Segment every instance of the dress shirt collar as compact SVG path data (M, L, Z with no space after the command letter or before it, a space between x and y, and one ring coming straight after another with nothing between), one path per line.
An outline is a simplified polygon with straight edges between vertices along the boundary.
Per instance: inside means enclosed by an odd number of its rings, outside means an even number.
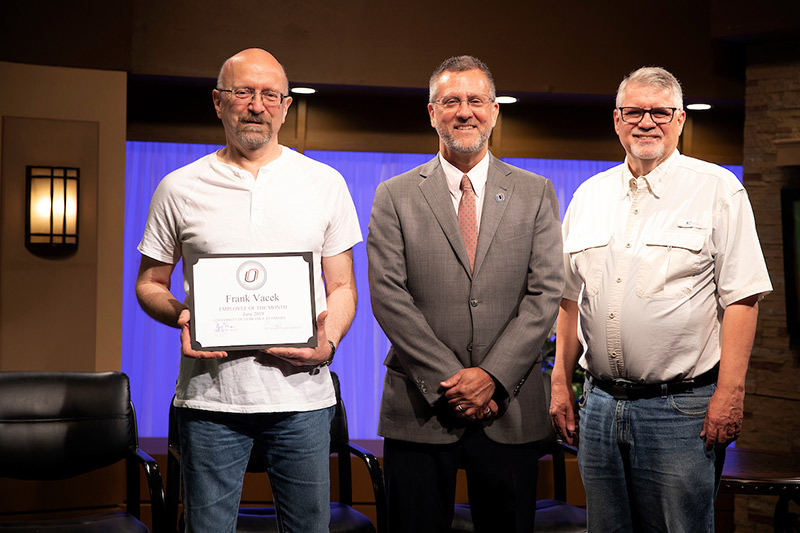
M466 174L470 179L475 194L477 198L481 198L483 194L487 180L489 164L489 152ZM450 163L439 153L439 159L446 178L448 189L453 197L460 199L461 195L460 184L464 173Z
M676 149L670 157L659 165L649 173L638 178L634 177L630 170L626 157L622 178L623 178L623 191L622 198L634 190L633 183L635 182L640 186L645 184L653 195L657 198L661 197L675 165L680 155L679 151Z

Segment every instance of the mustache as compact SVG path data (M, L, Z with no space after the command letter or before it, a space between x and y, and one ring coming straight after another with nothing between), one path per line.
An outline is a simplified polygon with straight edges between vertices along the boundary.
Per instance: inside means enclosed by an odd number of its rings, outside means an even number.
M255 114L249 111L247 114L239 118L239 123L247 123L268 124L269 122L266 116L260 115Z

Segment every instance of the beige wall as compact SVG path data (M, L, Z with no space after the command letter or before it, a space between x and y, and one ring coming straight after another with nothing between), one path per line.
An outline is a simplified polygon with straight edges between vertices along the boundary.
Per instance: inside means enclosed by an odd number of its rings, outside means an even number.
M777 140L800 140L800 60L796 52L800 47L800 39L788 44L750 46L748 56L746 107L747 116L744 133L744 182L752 203L763 250L774 289L759 305L759 323L747 377L743 429L737 445L747 448L765 449L797 456L800 451L800 351L790 346L786 317L786 278L796 274L784 268L781 210L781 188L800 188L800 158L796 157L785 164L779 161ZM736 531L744 533L770 531L776 496L736 495Z
M126 120L126 73L37 66L0 62L0 137L2 141L0 188L2 215L0 219L0 370L119 370L120 362ZM46 260L34 256L24 249L24 204L26 164L45 164L81 167L80 245L78 253L66 259Z

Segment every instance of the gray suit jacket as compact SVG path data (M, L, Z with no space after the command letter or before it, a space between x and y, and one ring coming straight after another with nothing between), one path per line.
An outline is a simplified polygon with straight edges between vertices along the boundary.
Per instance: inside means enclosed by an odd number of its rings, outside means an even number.
M479 366L493 376L499 385L494 396L500 408L499 416L484 425L487 436L496 442L513 444L531 442L544 437L549 423L541 379L527 379L529 375L540 372L540 349L556 316L563 288L562 244L557 199L550 180L511 166L491 156L478 238L474 274L471 270L451 197L438 157L421 166L380 184L376 190L367 242L372 311L392 344L384 363L387 367L380 413L379 434L384 437L422 443L452 443L462 437L469 423L456 417L445 401L439 383L464 368Z

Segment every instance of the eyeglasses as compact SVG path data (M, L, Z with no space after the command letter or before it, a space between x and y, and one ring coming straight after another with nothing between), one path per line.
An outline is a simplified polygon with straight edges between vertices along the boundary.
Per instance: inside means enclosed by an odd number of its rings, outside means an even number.
M257 91L251 88L243 88L223 89L217 88L218 91L231 93L232 97L239 103L249 103L254 101L256 94L260 94L261 100L265 106L279 106L288 95L285 95L273 90Z
M672 107L660 107L645 109L638 107L618 107L623 122L631 124L637 124L643 120L645 114L649 113L652 121L657 124L662 124L671 123L678 108Z
M446 96L433 101L433 103L439 104L446 110L454 110L460 108L462 102L466 102L471 109L482 109L494 101L494 100L487 95L470 95L465 101L456 96Z

